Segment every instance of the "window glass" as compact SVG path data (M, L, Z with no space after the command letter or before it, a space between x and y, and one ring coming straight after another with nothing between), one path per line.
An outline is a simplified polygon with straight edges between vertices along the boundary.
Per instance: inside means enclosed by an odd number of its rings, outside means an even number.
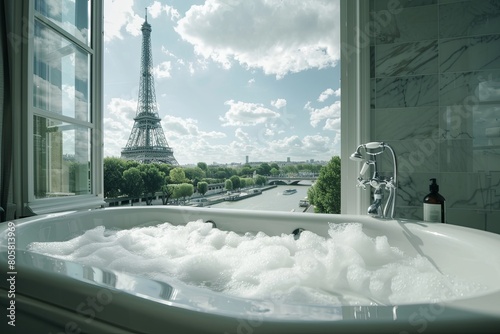
M65 0L35 0L35 10L42 15L46 17L63 29L74 36L79 40L89 45L90 43L90 6L91 2L88 0L75 0L71 1Z
M40 22L35 20L33 87L33 103L34 107L84 121L90 121L90 108L89 97L90 87L89 81L90 65L90 55L68 40L64 38Z
M56 197L89 194L91 193L91 158L91 129L48 118L38 116L34 116L33 130L34 160L34 190L36 198Z

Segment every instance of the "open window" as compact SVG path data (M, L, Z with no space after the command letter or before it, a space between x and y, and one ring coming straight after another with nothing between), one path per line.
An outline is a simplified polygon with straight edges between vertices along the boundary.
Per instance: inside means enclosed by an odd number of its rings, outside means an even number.
M12 113L13 134L12 171L13 186L12 197L17 206L16 217L67 210L99 207L102 203L102 137L100 129L101 116L102 2L82 0L69 1L57 0L37 0L33 1L7 1L6 14L9 60L10 78L12 90L12 110L3 110Z

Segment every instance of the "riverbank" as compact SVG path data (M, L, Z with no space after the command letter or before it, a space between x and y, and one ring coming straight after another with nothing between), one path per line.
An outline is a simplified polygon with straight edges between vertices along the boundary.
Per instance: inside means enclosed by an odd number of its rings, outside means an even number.
M277 187L276 185L268 185L263 187L257 188L244 189L239 192L235 192L228 195L227 192L223 192L216 194L212 194L204 196L194 194L191 198L184 202L180 200L176 202L171 201L166 205L179 205L203 207L209 206L226 201L234 201L248 198ZM120 198L105 199L105 201L109 207L118 206L138 206L146 205L146 198L134 198L122 197ZM157 193L155 197L152 201L151 205L164 205L161 197L161 193ZM247 195L240 196L241 193L246 193Z
M313 212L313 206L301 207L301 201L307 197L307 193L310 186L302 186L300 185L291 187L290 185L280 185L273 188L271 188L264 192L259 196L250 197L240 201L230 202L232 201L226 201L212 205L210 207L219 208L237 209L248 210L273 211L300 212ZM288 192L291 188L297 191L293 193Z

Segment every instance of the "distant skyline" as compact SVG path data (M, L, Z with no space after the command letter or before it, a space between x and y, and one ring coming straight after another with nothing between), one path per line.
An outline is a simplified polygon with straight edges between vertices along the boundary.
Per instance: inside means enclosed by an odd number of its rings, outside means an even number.
M190 1L182 0L160 1L104 0L104 155L118 157L128 140L137 108L142 36L140 28L145 18L145 7L152 30L151 36L156 97L165 136L179 164L214 163L244 163L247 155L251 161L286 161L288 157L293 161L320 160L328 161L333 155L340 155L340 52L339 1L331 0L273 0L222 0Z

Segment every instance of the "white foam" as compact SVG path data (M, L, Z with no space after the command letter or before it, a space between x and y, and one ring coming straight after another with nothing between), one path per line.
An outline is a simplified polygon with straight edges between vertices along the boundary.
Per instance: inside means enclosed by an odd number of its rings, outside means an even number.
M350 304L404 304L420 302L434 302L462 297L481 289L479 285L443 275L424 257L408 257L400 250L389 245L387 238L383 236L372 238L363 233L361 225L356 223L331 225L328 239L307 231L303 232L297 241L292 235L268 236L263 233L240 235L233 232L222 231L198 220L183 226L176 226L166 223L155 226L116 231L108 231L101 226L88 231L82 235L66 242L33 243L27 248L31 251L85 264L140 275L159 280L178 279L186 283L245 298L270 299L286 302L327 305Z

